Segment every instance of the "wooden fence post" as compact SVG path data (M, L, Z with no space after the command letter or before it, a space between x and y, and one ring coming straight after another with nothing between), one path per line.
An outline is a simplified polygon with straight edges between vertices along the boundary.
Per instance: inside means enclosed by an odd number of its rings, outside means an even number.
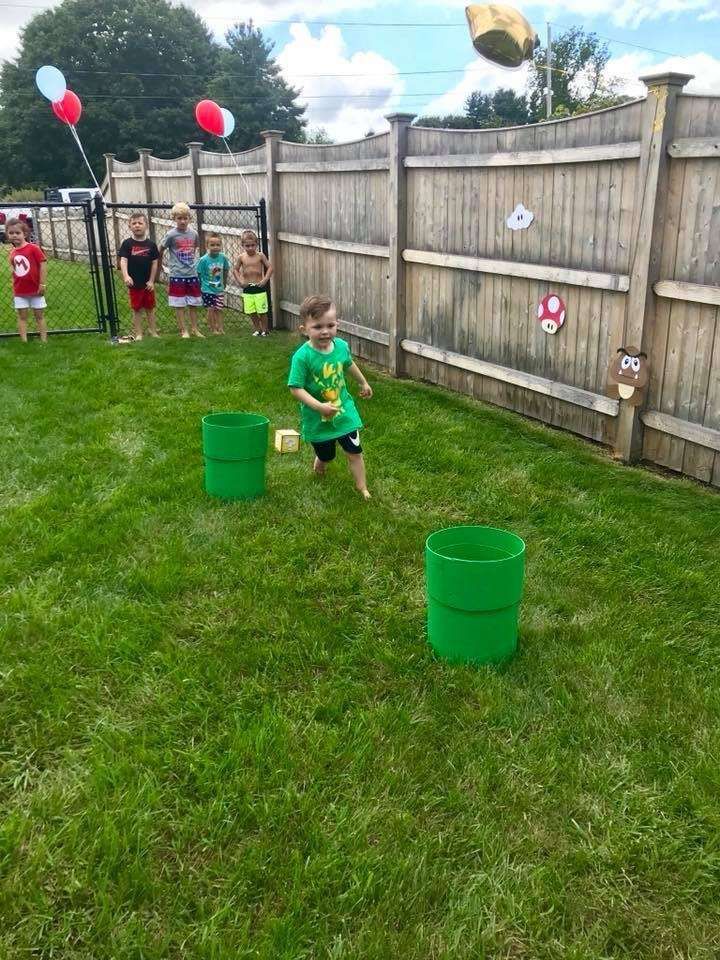
M203 204L202 189L202 182L199 173L199 155L200 151L203 146L203 142L191 142L187 144L191 167L193 204ZM195 228L200 236L201 249L204 249L204 242L202 237L203 221L203 211L199 210L195 212Z
M637 222L628 296L626 328L624 343L611 344L611 351L628 344L648 351L655 308L655 295L652 288L658 278L666 208L669 171L668 145L673 135L678 94L693 77L686 74L668 72L640 77L648 89L643 111L638 206L640 213ZM641 457L643 441L640 409L621 401L615 444L615 456L630 463Z
M388 216L389 239L388 300L388 327L390 340L388 350L388 369L394 377L402 374L402 352L400 344L406 333L406 303L404 251L407 243L407 174L404 163L407 152L407 131L415 115L407 113L395 113L385 117L390 124L389 147Z
M148 172L149 167L148 162L148 158L151 154L151 150L147 148L138 148L141 178L142 201L148 220L148 229L150 239L155 240L155 225L152 221L152 211L146 206L152 202L151 181Z
M269 258L273 266L273 274L270 280L270 289L273 308L273 325L276 329L281 326L280 322L282 289L282 268L277 233L281 229L280 218L280 205L279 176L277 170L280 143L283 135L283 131L265 130L260 135L265 139L266 157L266 206Z
M114 203L117 202L117 190L115 181L113 175L113 162L116 155L113 153L105 153L106 168L108 187L110 198L110 202ZM113 235L115 243L115 250L117 251L120 245L119 230L117 220L116 211L111 207L111 214L113 229Z

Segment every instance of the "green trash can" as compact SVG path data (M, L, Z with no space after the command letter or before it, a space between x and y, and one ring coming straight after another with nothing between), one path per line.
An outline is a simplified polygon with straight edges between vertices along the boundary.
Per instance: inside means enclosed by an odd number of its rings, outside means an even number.
M439 657L449 661L481 664L501 662L514 654L517 644L518 611L523 589L525 546L523 540L514 534L497 528L478 526L459 526L438 531L428 537L425 550L428 612L428 641Z
M265 491L265 470L268 442L269 420L262 415L238 412L207 414L202 421L203 454L205 463L205 489L208 494L225 499L251 499L262 495Z

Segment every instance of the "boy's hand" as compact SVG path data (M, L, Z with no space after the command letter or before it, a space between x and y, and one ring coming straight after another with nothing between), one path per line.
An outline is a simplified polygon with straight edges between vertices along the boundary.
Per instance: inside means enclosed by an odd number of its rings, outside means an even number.
M369 399L373 396L373 392L371 387L366 380L364 383L360 385L359 394L361 398Z
M45 293L45 284L41 283L38 287L38 295L44 295Z
M154 281L150 280L146 283L146 288L149 292L154 290Z
M127 287L132 287L133 283L132 277L128 276L123 276L123 281Z
M330 419L334 418L337 414L339 412L337 407L331 403L321 403L318 408L318 412L325 418Z

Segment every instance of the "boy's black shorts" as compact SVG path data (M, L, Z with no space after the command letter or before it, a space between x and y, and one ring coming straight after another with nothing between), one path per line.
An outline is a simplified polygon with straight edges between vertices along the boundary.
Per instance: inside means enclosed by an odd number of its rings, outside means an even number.
M312 445L318 458L321 462L330 462L335 458L336 452L336 443L338 443L345 452L349 454L358 454L362 453L362 448L360 442L359 431L356 430L348 434L335 439L318 442L312 442Z

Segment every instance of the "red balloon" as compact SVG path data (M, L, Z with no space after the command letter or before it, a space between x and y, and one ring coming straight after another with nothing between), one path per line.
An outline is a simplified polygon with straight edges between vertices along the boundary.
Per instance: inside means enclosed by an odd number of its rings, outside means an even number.
M195 109L195 114L198 125L205 131L218 136L222 136L224 131L224 119L221 109L218 104L210 100L203 100L198 103Z
M81 117L82 111L82 105L80 100L74 92L67 90L62 100L51 103L52 109L57 118L68 125L76 125Z

